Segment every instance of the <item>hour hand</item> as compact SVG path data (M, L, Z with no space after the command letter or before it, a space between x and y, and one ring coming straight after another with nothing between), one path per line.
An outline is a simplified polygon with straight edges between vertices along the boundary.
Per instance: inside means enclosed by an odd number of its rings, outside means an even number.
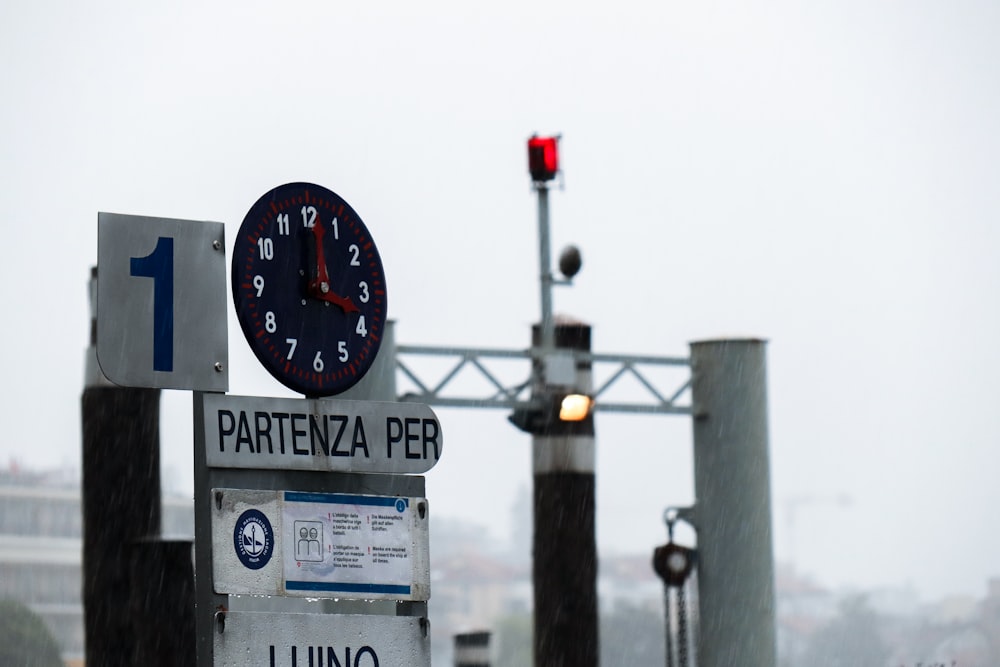
M322 282L319 291L313 294L314 298L339 306L345 313L361 312L356 305L354 305L350 297L342 297L329 290L329 286ZM323 285L326 285L326 291L323 291Z
M312 297L338 306L346 313L359 312L359 308L351 301L350 297L342 297L332 292L324 254L323 241L325 230L320 220L317 218L312 229L316 250L314 279L310 281L308 292Z

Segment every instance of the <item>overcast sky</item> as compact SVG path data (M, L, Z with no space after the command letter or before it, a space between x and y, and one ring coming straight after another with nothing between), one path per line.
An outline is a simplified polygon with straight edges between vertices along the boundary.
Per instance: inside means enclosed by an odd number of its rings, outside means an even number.
M810 2L422 2L42 2L0 6L0 201L2 238L0 339L6 363L0 394L5 427L0 458L30 466L80 465L79 405L88 332L87 279L97 256L97 211L225 222L229 246L244 215L259 195L284 182L310 180L342 194L365 220L382 253L399 344L525 348L539 313L535 203L527 173L525 141L533 132L561 133L565 189L551 196L553 246L578 243L585 261L575 286L556 291L555 309L593 324L594 351L685 356L689 341L727 335L768 338L771 459L776 554L831 586L912 586L925 595L984 594L987 578L1000 575L1000 460L998 258L1000 192L1000 5L984 1L817 0ZM694 500L688 418L598 415L598 530L602 553L648 552L665 538L662 509ZM427 476L427 495L436 514L488 522L496 536L507 537L516 490L530 484L530 440L508 424L502 411L442 410L446 455ZM191 492L190 393L165 391L163 461L169 483ZM289 395L258 366L247 347L228 303L232 394Z

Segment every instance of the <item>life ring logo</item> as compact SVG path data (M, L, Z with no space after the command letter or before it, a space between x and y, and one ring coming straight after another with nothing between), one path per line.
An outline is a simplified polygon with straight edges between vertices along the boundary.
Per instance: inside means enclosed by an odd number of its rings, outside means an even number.
M234 545L237 556L243 565L249 569L261 569L270 561L273 551L274 539L272 526L266 516L258 510L250 509L242 513L236 523L234 531Z

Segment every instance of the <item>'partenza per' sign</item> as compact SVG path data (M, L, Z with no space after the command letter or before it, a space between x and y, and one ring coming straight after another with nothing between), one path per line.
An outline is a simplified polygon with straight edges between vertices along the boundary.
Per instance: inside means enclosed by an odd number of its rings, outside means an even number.
M195 418L204 430L206 463L209 467L305 470L418 474L426 472L436 464L443 452L443 440L440 422L428 405L408 403L253 397L195 393Z

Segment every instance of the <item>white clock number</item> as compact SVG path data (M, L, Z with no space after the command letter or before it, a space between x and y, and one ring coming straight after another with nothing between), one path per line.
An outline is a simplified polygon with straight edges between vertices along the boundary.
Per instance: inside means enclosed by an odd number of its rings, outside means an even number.
M289 228L289 217L287 213L279 213L277 215L278 231L279 235L288 235L290 231Z
M363 303L367 303L370 298L368 282L362 281L359 284L359 288L361 289L361 293L359 296L359 300Z
M350 263L351 266L360 266L359 257L360 252L359 247L355 244L351 244L348 251L352 253L352 257Z
M367 332L365 319L364 315L360 315L358 321L356 328L356 332L363 337L366 337L368 332Z
M273 248L273 242L271 238L260 237L257 242L259 249L261 260L272 260L274 251Z
M301 211L303 222L303 226L306 228L312 228L314 227L317 214L316 208L312 206L302 206Z
M272 311L268 311L265 316L265 328L268 333L276 333L276 322L275 315Z
M331 225L333 232L334 239L339 240L339 232L338 221L336 217L334 217L331 223Z
M293 338L286 338L286 344L290 345L290 349L287 355L286 360L291 360L292 359L297 346L297 339Z
M262 276L258 274L254 276L253 281L253 286L257 291L256 297L261 297L264 287L264 280Z
M338 341L338 358L341 362L345 362L348 360L349 356L346 343L345 341Z
M321 351L317 351L313 361L313 366L314 370L318 373L322 372L324 368L324 363L321 357Z

